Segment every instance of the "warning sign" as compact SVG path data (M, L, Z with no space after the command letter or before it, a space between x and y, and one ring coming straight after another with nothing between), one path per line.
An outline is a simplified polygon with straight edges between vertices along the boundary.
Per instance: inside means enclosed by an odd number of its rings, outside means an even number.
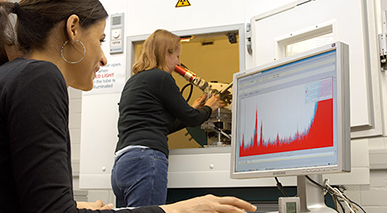
M191 6L191 5L188 0L178 0L178 1L175 7L177 8L178 7Z

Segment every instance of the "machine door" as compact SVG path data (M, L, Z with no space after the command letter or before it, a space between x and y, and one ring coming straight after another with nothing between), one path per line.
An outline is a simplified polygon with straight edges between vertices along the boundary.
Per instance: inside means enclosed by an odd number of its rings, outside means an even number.
M340 41L349 45L350 53L350 90L351 124L352 138L370 136L381 135L382 131L380 90L378 82L379 68L377 64L376 38L375 29L372 13L372 1L360 0L317 0L311 1L299 0L269 12L252 17L248 25L246 36L248 53L250 58L247 69L267 63L271 61L311 49L331 42Z

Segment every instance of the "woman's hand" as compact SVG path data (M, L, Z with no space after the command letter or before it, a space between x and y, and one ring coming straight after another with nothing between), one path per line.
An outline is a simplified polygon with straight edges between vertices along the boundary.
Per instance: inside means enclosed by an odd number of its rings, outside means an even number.
M191 106L196 109L198 109L204 105L205 103L205 99L206 101L207 96L208 95L204 94L199 98L194 101L194 102Z
M97 201L93 203L94 202L77 202L77 208L80 209L85 209L98 210L111 209L113 208L113 204L109 204L105 205L101 200L97 200Z
M213 112L217 110L219 108L221 108L225 106L224 102L221 100L220 99L219 95L212 94L211 97L212 98L209 98L205 104L206 105L210 107L211 107L212 111Z
M242 213L246 213L245 210L251 212L256 211L256 207L249 203L243 200L233 197L219 197L211 195L205 195L207 196L198 197L191 199L167 205L159 206L167 213L188 213L192 212L199 213Z

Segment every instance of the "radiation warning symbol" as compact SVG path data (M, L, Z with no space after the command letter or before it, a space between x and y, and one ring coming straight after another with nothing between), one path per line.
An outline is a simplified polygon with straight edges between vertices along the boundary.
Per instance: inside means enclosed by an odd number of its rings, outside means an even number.
M175 7L177 8L178 7L191 6L191 5L188 0L178 0L178 1Z

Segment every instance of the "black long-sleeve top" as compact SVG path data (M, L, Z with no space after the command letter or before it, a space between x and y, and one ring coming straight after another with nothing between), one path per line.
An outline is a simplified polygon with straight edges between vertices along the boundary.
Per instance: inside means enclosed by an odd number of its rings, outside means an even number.
M17 213L21 212L42 213L51 213L100 212L83 209L77 209L73 196L69 130L68 125L68 95L66 83L59 69L53 64L49 62L23 59L19 58L0 66L0 169L0 212L8 212ZM155 206L123 211L121 212L133 212L164 213L161 208ZM103 212L115 212L112 210L104 210Z
M198 126L208 119L212 113L212 109L208 106L204 106L199 109L192 108L185 100L181 94L172 75L164 71L157 69L152 69L143 71L134 75L127 81L122 93L119 105L119 118L118 122L119 138L116 149L118 151L130 145L142 145L163 152L168 157L169 152L168 147L168 134L187 126Z

